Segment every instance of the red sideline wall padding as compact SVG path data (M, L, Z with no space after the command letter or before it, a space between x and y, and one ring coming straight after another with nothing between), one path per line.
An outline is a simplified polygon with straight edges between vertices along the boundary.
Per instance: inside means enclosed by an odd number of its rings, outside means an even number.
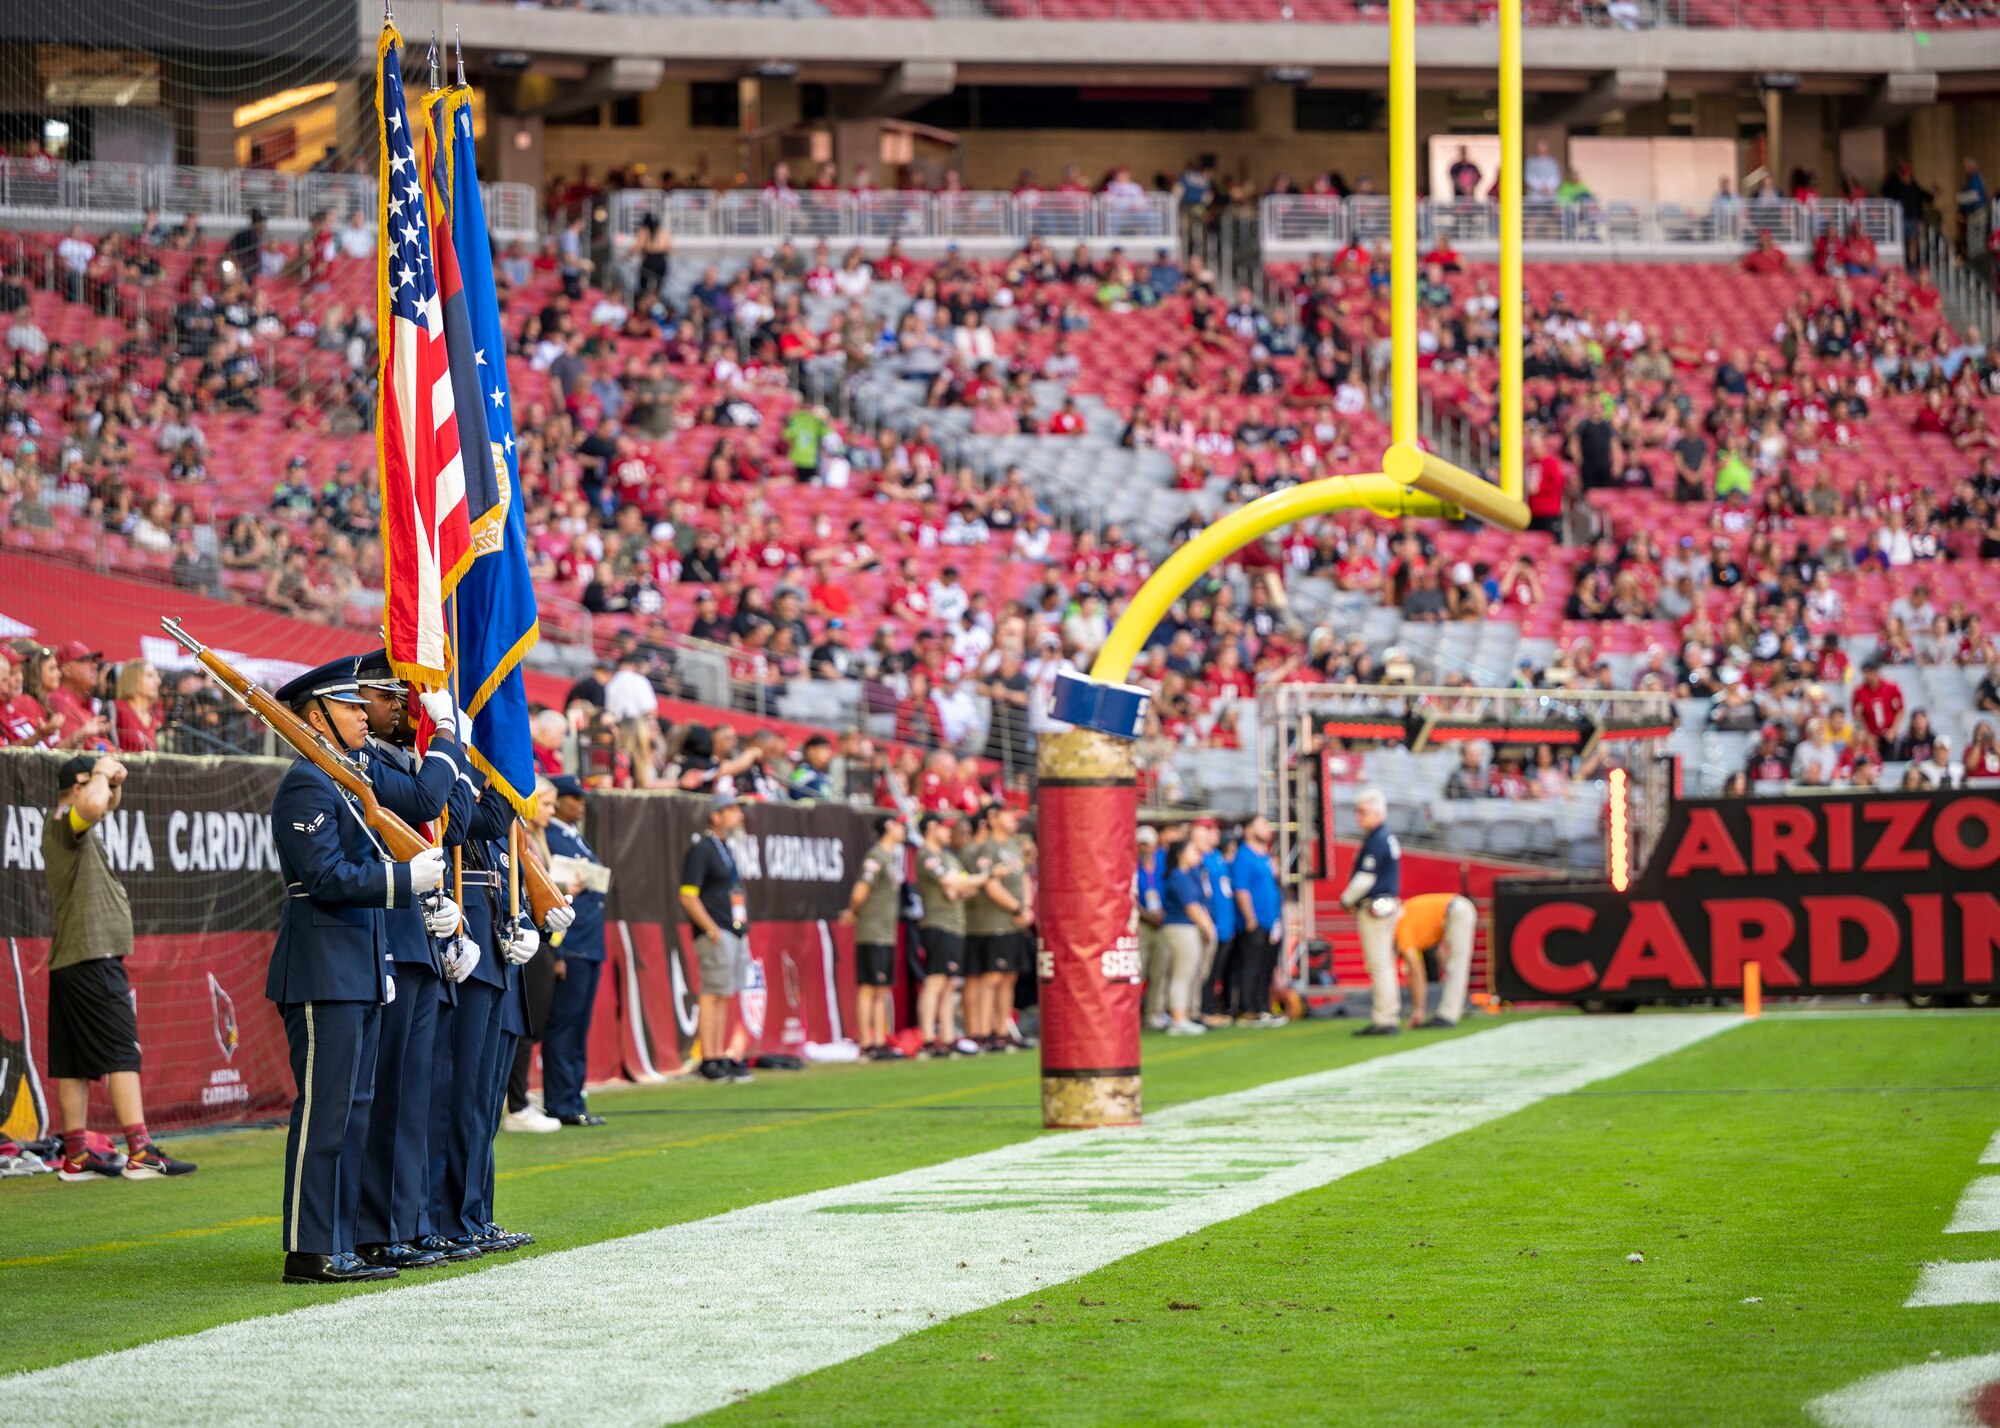
M268 802L284 765L274 760L134 756L124 804L104 825L106 848L132 902L138 936L128 966L137 1004L150 1123L170 1129L270 1119L286 1114L293 1093L281 1021L262 993L281 892L269 827ZM836 924L870 833L866 816L843 806L753 806L734 849L749 892L753 952L761 983L739 998L736 1013L755 1050L801 1055L807 1042L833 1040L855 1016L852 933ZM707 812L701 799L664 794L593 795L586 834L613 868L607 954L590 1044L591 1080L645 1079L679 1070L693 1037L698 972L676 898L681 857ZM5 752L0 762L0 1134L32 1139L52 1116L53 1087L46 1085L48 895L39 852L42 815L53 800L55 757ZM93 1123L108 1125L109 1107L99 1107Z

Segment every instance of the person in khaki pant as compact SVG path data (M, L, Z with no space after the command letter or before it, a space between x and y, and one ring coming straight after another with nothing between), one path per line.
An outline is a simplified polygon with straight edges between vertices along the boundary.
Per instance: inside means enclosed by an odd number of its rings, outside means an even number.
M1459 893L1418 894L1404 901L1395 928L1395 948L1408 967L1413 1008L1410 1029L1447 1029L1457 1026L1465 1011L1473 937L1477 921L1477 909L1471 899ZM1435 949L1441 954L1442 991L1437 1015L1427 1017L1427 990L1426 955Z
M1379 790L1366 789L1355 798L1355 821L1363 836L1350 881L1340 896L1341 905L1356 914L1363 955L1371 981L1372 1005L1370 1026L1359 1029L1355 1035L1384 1036L1400 1033L1400 992L1397 976L1396 928L1400 912L1400 844L1386 827L1386 800Z
M1163 932L1164 913L1161 897L1158 861L1159 833L1149 825L1137 829L1134 898L1136 934L1139 940L1146 983L1144 1014L1148 1025L1163 1030L1168 1023L1167 1002L1171 953Z

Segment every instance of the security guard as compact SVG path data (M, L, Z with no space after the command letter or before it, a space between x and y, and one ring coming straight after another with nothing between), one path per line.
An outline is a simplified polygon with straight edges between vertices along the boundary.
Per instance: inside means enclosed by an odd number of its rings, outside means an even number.
M1448 1029L1457 1025L1465 1010L1473 937L1477 919L1477 908L1469 897L1451 893L1418 894L1404 901L1396 928L1396 950L1408 966L1414 1007L1410 1028ZM1441 994L1437 1015L1426 1017L1426 955L1441 950L1443 955Z
M447 984L436 940L457 933L461 909L441 890L424 898L422 907L393 909L385 915L400 995L384 1009L375 1080L375 1100L361 1157L363 1169L356 1233L361 1257L371 1263L411 1270L471 1256L469 1250L417 1246L432 1231L428 1223L430 1158L428 1141L435 1035ZM393 672L384 649L361 656L355 674L368 714L369 739L357 756L383 805L416 828L447 814L446 825L469 818L475 798L469 763L457 741L458 714L448 693L436 690L415 696L436 727L421 760L413 752L417 732L409 716L408 688Z
M1340 897L1341 906L1356 912L1360 941L1372 988L1371 1023L1354 1034L1364 1036L1396 1035L1400 1030L1400 1001L1394 933L1400 909L1400 844L1386 826L1386 801L1380 790L1366 789L1355 798L1355 819L1363 837L1352 877Z
M287 1142L281 1212L285 1282L356 1282L396 1277L395 1267L367 1263L355 1253L354 1228L361 1168L350 1149L366 1142L382 1008L396 997L387 911L414 906L416 897L437 890L444 878L444 854L427 848L405 865L391 861L344 790L314 764L302 759L285 772L273 800L272 825L287 896L267 978L266 996L278 1005L286 1029L296 1090ZM350 656L308 672L280 687L278 695L342 758L354 760L367 734L367 713Z
M544 1100L546 1112L567 1126L603 1125L603 1118L588 1112L585 1095L588 1033L604 956L605 893L574 886L567 888L576 917L556 950L556 981L543 1037ZM551 856L566 856L596 864L601 863L581 834L585 808L584 789L577 777L565 775L552 780L556 798L555 814L546 831Z

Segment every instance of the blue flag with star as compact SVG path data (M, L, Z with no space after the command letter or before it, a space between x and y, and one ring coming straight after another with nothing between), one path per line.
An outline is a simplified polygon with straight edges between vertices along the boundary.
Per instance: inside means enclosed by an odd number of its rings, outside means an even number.
M464 447L468 511L472 527L473 561L458 585L460 691L473 725L469 754L525 817L532 813L536 772L520 663L539 638L537 607L530 574L502 327L489 237L475 165L471 94L455 86L432 100L430 117L438 140L436 180L462 282L464 330L471 362L453 364ZM466 422L469 405L479 416Z

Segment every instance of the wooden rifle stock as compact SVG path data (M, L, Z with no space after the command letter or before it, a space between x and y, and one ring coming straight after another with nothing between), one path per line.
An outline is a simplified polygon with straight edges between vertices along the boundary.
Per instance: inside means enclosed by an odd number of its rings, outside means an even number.
M535 855L529 854L518 859L533 922L538 927L545 926L549 913L567 904L567 897L553 882L548 872ZM528 847L528 840L522 839L523 848Z
M213 677L300 754L327 775L359 803L364 822L375 833L393 861L408 862L420 852L435 846L391 811L381 806L368 782L314 730L268 692L184 632L175 619L162 618L162 628L190 651Z

